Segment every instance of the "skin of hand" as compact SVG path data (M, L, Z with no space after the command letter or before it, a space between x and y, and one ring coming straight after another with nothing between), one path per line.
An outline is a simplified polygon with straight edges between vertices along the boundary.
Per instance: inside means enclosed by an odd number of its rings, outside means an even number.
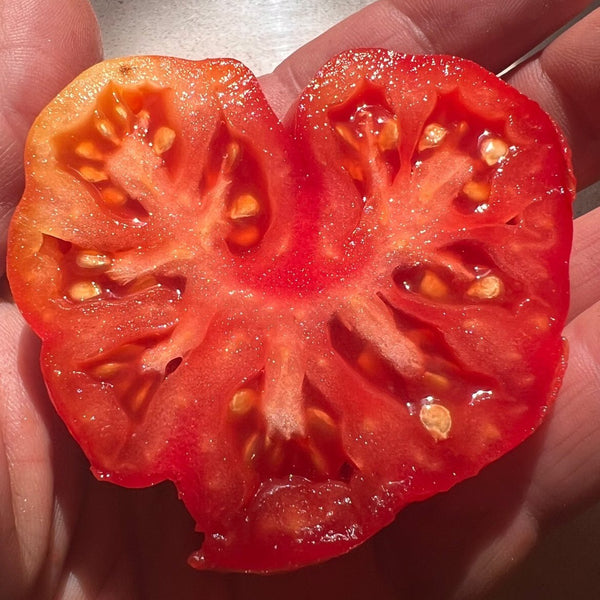
M186 556L200 544L192 522L170 485L142 490L125 490L95 481L78 448L51 407L36 365L40 346L9 299L5 282L0 312L0 600L133 599L204 599L305 598L307 581L313 598L443 599L484 597L497 581L530 550L545 527L600 499L600 266L600 208L576 220L572 266L572 309L565 333L570 345L569 365L561 392L549 419L529 440L477 476L434 498L404 509L392 525L349 555L301 571L267 577L196 572L186 566ZM334 54L349 47L381 46L411 53L449 53L471 58L494 72L503 69L590 3L582 0L523 0L507 3L478 0L378 0L295 53L261 82L274 108L282 117L318 67ZM100 39L94 16L86 0L0 0L0 252L3 262L8 221L22 189L22 151L28 127L43 105L85 67L100 59ZM596 10L554 41L545 50L506 76L509 82L540 103L561 126L573 148L574 165L580 188L600 179L600 71L600 10Z

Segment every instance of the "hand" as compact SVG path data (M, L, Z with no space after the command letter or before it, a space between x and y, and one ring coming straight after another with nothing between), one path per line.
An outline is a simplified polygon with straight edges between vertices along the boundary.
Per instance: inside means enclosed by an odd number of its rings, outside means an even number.
M479 598L535 543L540 528L600 498L600 404L600 271L597 258L600 247L600 208L576 221L572 273L573 303L567 331L571 350L569 369L554 411L543 427L522 446L453 490L402 511L392 526L347 556L291 574L263 577L195 572L184 564L188 553L197 546L192 523L170 485L143 490L125 490L95 481L82 455L51 408L36 366L39 345L9 301L0 302L0 580L0 599L99 598L119 599L208 598L305 598L307 581L313 598ZM476 0L442 0L444 6L425 0L380 0L300 50L262 82L275 109L283 115L305 83L331 55L347 47L380 46L411 52L454 53L474 60L498 72L588 3L574 0L524 0L518 4ZM99 58L98 32L86 0L14 0L0 4L0 239L5 240L9 210L18 200L21 184L21 153L27 126L45 102L84 67ZM561 125L573 147L576 173L581 187L600 179L600 118L596 109L600 100L599 45L600 11L594 12L506 79L545 107Z

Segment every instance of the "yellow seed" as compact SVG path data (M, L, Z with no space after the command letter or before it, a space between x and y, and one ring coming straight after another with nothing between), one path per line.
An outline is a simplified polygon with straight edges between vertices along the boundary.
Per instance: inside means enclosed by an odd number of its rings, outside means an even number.
M447 408L440 404L427 404L422 406L419 415L420 420L422 424L435 440L439 441L447 439L452 425L452 421L450 412Z
M123 105L119 104L118 103L115 107L115 111L118 116L124 121L128 121L129 117L129 114L127 110Z
M468 198L474 202L479 203L487 201L489 199L490 191L490 187L487 183L472 181L468 181L464 186L462 191Z
M418 150L421 151L432 148L438 147L444 140L448 132L443 126L437 123L431 123L426 126L424 130L418 145Z
M104 201L108 204L112 206L121 206L125 204L128 200L128 196L122 191L117 188L109 187L102 190L102 197Z
M154 382L153 378L149 378L144 382L143 382L139 388L126 398L127 407L131 413L136 414L140 413L146 404L149 398L149 394Z
M269 468L273 471L277 471L282 465L285 458L285 447L280 438L275 439L267 437L265 441L264 449Z
M380 357L371 347L367 346L362 350L357 358L357 364L362 371L369 377L374 378L382 376L385 370L383 361Z
M346 163L345 168L352 178L356 181L364 181L364 173L362 168L357 162L351 162L347 164Z
M249 413L256 405L259 398L259 393L255 390L251 388L241 388L234 393L229 404L229 409L232 414L237 417L243 416Z
M354 149L357 150L359 149L359 144L355 134L351 127L344 123L339 123L334 126L334 128L337 134L348 144Z
M426 371L423 375L424 382L427 386L436 390L445 390L449 388L450 382L448 378L440 374L428 371Z
M335 434L337 430L337 427L332 417L322 410L314 407L309 407L306 411L306 418L307 428L311 437L317 437L321 439L331 439Z
M176 134L174 130L165 126L163 126L158 128L153 137L153 150L159 156L171 149L176 138Z
M228 238L229 241L239 246L245 247L249 247L259 242L260 238L260 231L258 227L254 225L249 225L244 227L234 228L230 231Z
M116 133L116 131L113 125L109 120L105 119L100 119L96 124L96 128L99 133L105 138L116 144L120 141Z
M391 150L397 147L399 139L399 130L397 121L394 119L388 119L383 125L379 134L377 141L378 146L381 151Z
M92 375L97 378L102 380L109 379L114 377L120 372L121 372L125 365L123 363L115 362L107 362L95 366L92 370Z
M489 275L479 279L475 280L469 287L466 294L470 297L482 300L494 299L500 296L504 290L504 286L502 280L498 277L494 275Z
M76 145L75 152L79 157L87 159L87 160L100 161L104 159L104 155L98 148L91 140L85 140Z
M496 164L508 155L508 146L502 139L494 137L487 137L482 140L479 147L481 158L485 161L487 165L492 166Z
M448 293L448 286L442 281L440 277L430 270L426 270L420 285L420 292L427 297L434 299L443 299Z
M260 211L260 204L256 197L249 193L243 194L236 197L233 202L229 214L230 218L234 220L256 216Z
M230 173L235 166L241 153L241 148L239 144L235 141L230 141L227 145L224 156L222 164L222 173Z
M99 296L102 292L102 290L98 284L92 281L81 281L70 286L68 294L71 299L77 301L84 301Z
M111 260L109 256L100 252L93 250L82 250L77 253L76 259L76 263L80 268L89 269L97 269L106 267L111 264Z
M87 181L91 183L97 183L108 180L108 176L106 172L98 169L94 167L88 165L84 165L79 168L79 172L83 178Z
M253 462L261 458L264 448L264 442L263 437L260 433L256 432L249 437L243 449L243 458L244 462L248 463Z
M308 444L308 456L313 466L317 472L322 475L326 474L328 470L328 464L326 459L323 453L313 444Z

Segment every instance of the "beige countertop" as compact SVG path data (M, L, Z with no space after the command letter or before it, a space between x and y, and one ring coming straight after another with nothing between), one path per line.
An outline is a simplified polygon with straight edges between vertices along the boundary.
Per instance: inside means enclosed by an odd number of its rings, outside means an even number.
M258 75L269 72L290 53L348 15L368 4L368 0L186 0L168 2L164 0L91 0L100 21L107 57L135 54L168 54L194 59L213 57L230 57L240 59ZM558 530L535 550L534 554L489 600L518 600L533 599L554 600L600 598L600 507L596 507L586 514ZM578 213L600 204L599 186L582 194L577 204Z

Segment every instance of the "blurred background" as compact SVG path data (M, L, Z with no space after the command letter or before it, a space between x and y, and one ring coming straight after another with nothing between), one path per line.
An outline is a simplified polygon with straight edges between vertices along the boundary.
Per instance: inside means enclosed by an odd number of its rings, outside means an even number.
M169 2L162 0L91 0L101 25L106 58L136 54L164 54L193 59L228 57L239 59L258 75L268 73L289 54L347 16L370 3L366 0L180 0ZM535 550L526 562L517 568L499 588L489 596L489 600L594 600L600 597L600 506L596 506L553 531ZM576 213L580 214L600 204L600 184L580 193L576 202ZM590 6L587 12L600 6L598 0Z

